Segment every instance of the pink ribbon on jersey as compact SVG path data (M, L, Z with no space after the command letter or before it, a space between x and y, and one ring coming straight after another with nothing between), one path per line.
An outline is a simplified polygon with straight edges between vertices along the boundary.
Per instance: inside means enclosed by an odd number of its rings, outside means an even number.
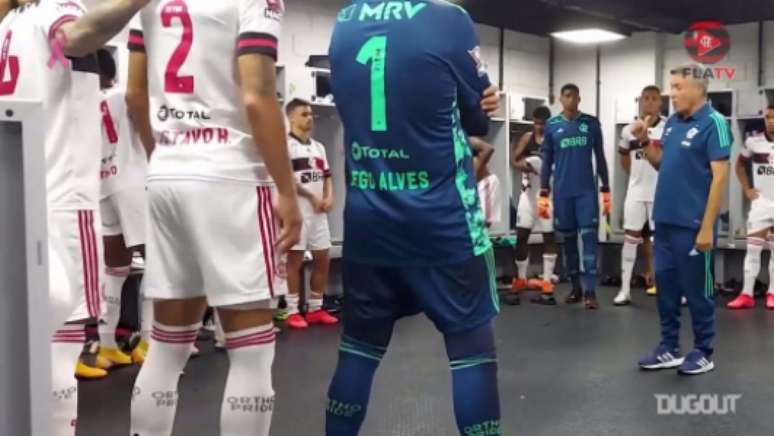
M57 31L52 36L50 40L50 46L52 54L47 64L50 70L55 66L57 62L61 62L64 67L68 68L70 64L64 53L64 48L66 44L66 37L63 32Z

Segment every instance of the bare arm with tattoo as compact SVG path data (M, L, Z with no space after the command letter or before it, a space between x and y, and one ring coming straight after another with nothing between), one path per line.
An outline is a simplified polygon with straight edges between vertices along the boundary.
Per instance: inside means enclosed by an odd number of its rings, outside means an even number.
M73 57L82 57L94 52L100 48L123 29L135 14L150 2L150 0L105 0L90 10L83 16L71 22L62 25L58 32L64 54Z

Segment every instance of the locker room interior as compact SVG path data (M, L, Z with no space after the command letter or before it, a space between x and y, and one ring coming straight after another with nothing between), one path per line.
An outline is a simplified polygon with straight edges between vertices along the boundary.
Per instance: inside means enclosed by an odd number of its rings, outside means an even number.
M725 308L742 290L750 204L733 168L748 137L764 134L766 108L774 105L774 5L770 2L573 0L453 0L470 14L480 39L480 57L492 83L500 88L499 110L490 117L486 141L495 148L488 168L499 180L500 215L487 231L495 246L495 270L502 306L495 323L503 430L502 435L771 435L771 362L774 357L774 311L762 307L766 290L774 287L768 276L769 249L763 251L755 290L756 308L737 312ZM716 370L700 378L679 378L670 372L649 373L637 369L637 358L660 337L657 298L647 295L641 275L647 270L640 250L634 269L631 304L620 308L612 303L620 287L625 202L629 181L618 148L623 129L639 118L641 89L651 84L661 88L665 118L675 115L669 91L673 68L696 64L710 77L707 100L726 119L733 141L712 266L716 313ZM561 113L561 88L571 82L580 88L580 111L600 119L610 180L612 212L599 218L598 291L600 309L593 313L562 301L571 288L560 253L555 272L557 306L530 304L534 291L523 292L520 305L508 304L515 274L515 224L523 175L512 166L513 145L534 128L533 109L548 106L553 116ZM38 327L48 317L48 263L44 139L40 102L0 97L0 244L3 248L0 276L0 425L7 436L52 435L49 371L50 338ZM277 95L282 108L295 98L309 102L314 115L313 139L324 145L332 178L334 204L327 216L330 232L330 270L324 305L337 318L347 300L343 282L344 211L346 194L345 130L333 96L328 48L339 11L349 3L342 0L285 0L276 71ZM398 322L389 349L377 373L368 413L360 434L371 436L446 436L456 434L444 340L421 314ZM314 326L303 331L288 328L279 320L273 378L276 399L270 434L278 436L316 436L325 434L327 390L337 363L342 325ZM229 363L226 353L216 348L213 330L202 329L198 337L199 355L189 361L179 382L180 398L172 435L219 436L221 398ZM77 436L129 435L132 389L141 365L132 364L110 369L106 378L79 381ZM123 286L119 335L127 340L140 328L142 266L139 262ZM705 64L685 47L697 24L711 22L725 34L725 51L719 60ZM127 86L130 35L128 27L106 44L117 65L116 87ZM595 28L614 33L611 41L582 43L557 37L556 32ZM529 278L540 277L544 247L540 233L529 236ZM313 266L309 255L302 266L301 309L306 312ZM691 343L689 308L682 308L682 340ZM102 1L81 0L89 11ZM678 410L664 412L664 405L670 401ZM720 409L735 397L735 407Z

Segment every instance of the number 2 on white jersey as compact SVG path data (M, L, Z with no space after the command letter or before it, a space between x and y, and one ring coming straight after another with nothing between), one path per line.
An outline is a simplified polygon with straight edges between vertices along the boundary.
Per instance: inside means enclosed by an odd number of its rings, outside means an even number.
M165 92L170 93L190 94L194 92L194 76L179 76L179 71L185 62L190 52L193 42L193 23L185 0L171 0L163 6L161 13L162 25L166 28L173 27L173 19L179 19L183 29L180 42L169 60L165 73Z

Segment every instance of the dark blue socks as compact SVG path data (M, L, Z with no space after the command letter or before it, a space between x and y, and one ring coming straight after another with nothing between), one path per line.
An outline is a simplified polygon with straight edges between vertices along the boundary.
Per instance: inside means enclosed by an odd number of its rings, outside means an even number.
M452 377L455 417L460 434L464 436L473 435L501 435L500 426L500 411L496 355L492 325L489 323L484 326L470 332L455 334L446 334L445 339Z

